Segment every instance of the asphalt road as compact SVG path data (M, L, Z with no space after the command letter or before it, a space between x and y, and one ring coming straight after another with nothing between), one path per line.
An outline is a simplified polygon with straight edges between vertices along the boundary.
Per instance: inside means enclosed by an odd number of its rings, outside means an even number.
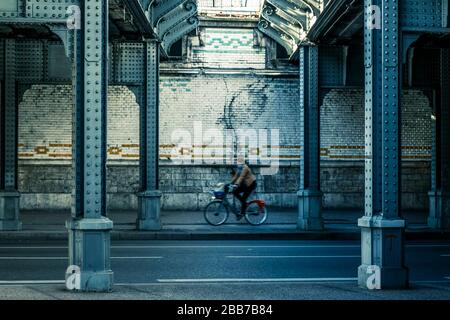
M214 285L225 286L230 284L237 285L243 290L250 285L258 285L266 289L266 296L271 298L270 291L277 286L287 286L312 283L319 284L342 283L356 288L357 268L360 264L360 243L352 241L119 241L115 241L111 248L112 264L116 286L144 287L157 285L167 291L195 286L197 289ZM66 243L44 242L46 243L8 244L0 244L0 297L3 288L14 286L41 285L63 285L64 273L68 264ZM406 249L406 264L410 271L410 280L415 284L425 283L446 286L450 285L450 242L434 242L422 243L408 242Z

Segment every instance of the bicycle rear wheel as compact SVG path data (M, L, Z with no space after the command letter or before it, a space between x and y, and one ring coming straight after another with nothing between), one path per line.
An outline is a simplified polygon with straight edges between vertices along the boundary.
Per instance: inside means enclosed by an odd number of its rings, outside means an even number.
M208 204L204 210L204 216L206 221L210 224L214 226L217 226L223 224L227 219L229 214L227 209L224 204L223 201L218 200L214 200Z
M258 203L254 202L252 202L248 205L245 216L246 221L252 225L260 225L264 223L266 221L267 217L267 210L265 206L260 206Z

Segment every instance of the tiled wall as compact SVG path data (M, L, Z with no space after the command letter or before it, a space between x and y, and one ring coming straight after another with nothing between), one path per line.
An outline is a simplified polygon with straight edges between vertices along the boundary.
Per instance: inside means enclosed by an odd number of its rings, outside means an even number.
M254 46L254 30L249 28L245 29L231 29L203 28L200 37L203 43L192 46L192 59L193 65L198 67L219 68L244 68L265 69L265 48Z
M322 159L339 160L347 160L364 159L364 94L362 89L333 89L328 92L325 97L321 109L321 137ZM420 90L404 90L402 97L402 128L401 132L402 148L402 156L403 160L427 160L431 159L432 131L431 124L431 108L429 98Z
M242 75L237 76L211 75L191 76L165 76L161 77L160 158L172 161L179 160L182 154L197 156L194 126L201 128L204 136L202 147L206 160L211 164L210 152L217 149L216 155L217 163L222 163L226 149L218 149L208 137L207 130L216 128L221 132L239 133L239 129L268 129L269 133L275 129L279 130L280 136L279 161L298 161L300 145L299 135L298 94L297 79ZM67 85L33 85L25 94L19 106L20 121L19 132L19 155L21 159L71 159L71 87ZM326 94L321 109L321 159L326 160L362 160L364 156L364 123L363 92L359 89L334 89ZM108 135L108 158L116 160L137 160L139 156L139 107L133 92L125 86L111 86L109 90ZM420 90L408 90L403 93L402 122L402 151L404 160L429 160L431 151L431 110L428 99ZM181 144L176 134L180 129L190 133L191 142L186 146L186 139ZM232 144L228 145L225 136L222 143L231 148Z

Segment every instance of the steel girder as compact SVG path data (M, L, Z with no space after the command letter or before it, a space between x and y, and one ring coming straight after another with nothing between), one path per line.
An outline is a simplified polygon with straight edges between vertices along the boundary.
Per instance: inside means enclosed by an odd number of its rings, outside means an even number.
M440 66L440 80L441 84L440 89L440 97L436 112L433 128L434 135L432 157L432 189L429 194L430 200L430 213L428 219L428 223L429 227L437 229L446 230L450 229L450 135L450 49L441 49Z
M64 22L70 17L72 13L70 9L71 6L80 6L81 0L49 0L45 1L33 0L2 0L0 3L0 17L5 18L25 18L28 20L38 19L49 22L53 21Z
M74 98L73 133L73 164L75 180L74 199L72 210L72 219L66 223L69 233L69 256L70 266L78 266L80 270L80 290L87 291L111 291L113 280L113 274L110 268L110 231L113 226L112 221L106 218L106 119L108 72L108 5L107 0L85 0L81 9L83 16L83 24L80 30L74 30L73 85ZM69 267L67 277L72 275Z
M160 45L157 40L147 40L144 44L144 61L146 73L143 89L141 95L140 104L140 191L138 194L138 199L139 207L138 211L137 230L161 230L160 211L160 205L161 193L159 190L159 168L158 164L159 156L159 65Z
M371 13L369 9L373 5L377 5L381 10L381 29L370 28L366 25L364 30L365 80L365 182L365 216L358 220L358 224L361 228L362 263L358 270L358 281L360 286L365 288L375 285L383 289L388 288L405 288L408 284L408 271L404 265L404 232L405 222L401 217L400 211L401 181L400 104L401 88L401 45L399 27L399 14L398 1L370 0L365 0L365 21L369 21ZM368 283L372 278L373 268L380 268L380 278L374 283Z
M301 38L302 31L304 24L298 22L288 21L289 17L284 17L278 13L281 13L280 10L268 3L264 6L262 11L261 16L277 29L281 28L280 31L285 33L293 39L294 43L300 42Z
M148 2L147 14L160 42L163 49L163 53L168 54L170 49L173 44L184 36L197 28L199 23L197 16L197 5L195 0L157 0Z
M193 0L188 0L181 5L176 8L169 13L160 20L157 26L158 34L160 34L163 41L166 36L167 32L172 28L178 24L196 15L197 11L197 3Z
M1 140L0 157L0 168L1 172L0 179L0 190L17 190L17 168L16 164L17 160L17 125L16 127L17 120L16 89L16 65L15 61L16 53L16 42L12 39L6 39L4 42L4 61L2 62L4 66L3 74L4 78L2 89L2 100L1 105L5 112L1 112L0 133Z
M167 54L169 51L171 46L185 35L196 29L199 23L198 17L194 16L178 24L166 32L163 39L162 47Z
M299 50L300 60L300 78L300 137L302 147L300 153L300 176L298 196L298 228L304 230L319 230L323 229L323 221L321 216L322 196L320 189L320 117L319 94L319 74L318 70L319 62L319 48L316 46L300 46Z
M16 43L14 39L5 39L3 45L3 53L4 61L1 62L3 67L3 76L2 87L0 93L1 97L0 108L0 231L9 230L17 230L21 229L21 223L19 220L19 201L20 195L17 189L17 177L18 173L17 158L17 145L18 141L17 136L18 112L17 108L16 91Z
M298 46L305 38L306 33L312 25L319 14L322 7L321 1L313 0L266 0L264 3L260 20L258 24L258 28L261 32L274 40L285 48L290 56L297 50Z

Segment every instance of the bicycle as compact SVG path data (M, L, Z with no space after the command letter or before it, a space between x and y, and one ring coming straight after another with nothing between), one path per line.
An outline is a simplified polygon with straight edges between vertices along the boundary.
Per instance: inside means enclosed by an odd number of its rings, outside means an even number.
M231 186L225 187L224 183L218 185L222 190L213 190L209 192L213 195L211 202L204 208L204 216L206 221L213 226L218 226L226 222L229 216L229 210L239 219L242 218L239 207L238 209L234 202L235 198L233 198L233 204L228 200L227 196L235 190L236 186ZM264 200L257 199L247 202L247 209L244 216L247 222L252 225L261 225L267 220L267 213L266 204Z

